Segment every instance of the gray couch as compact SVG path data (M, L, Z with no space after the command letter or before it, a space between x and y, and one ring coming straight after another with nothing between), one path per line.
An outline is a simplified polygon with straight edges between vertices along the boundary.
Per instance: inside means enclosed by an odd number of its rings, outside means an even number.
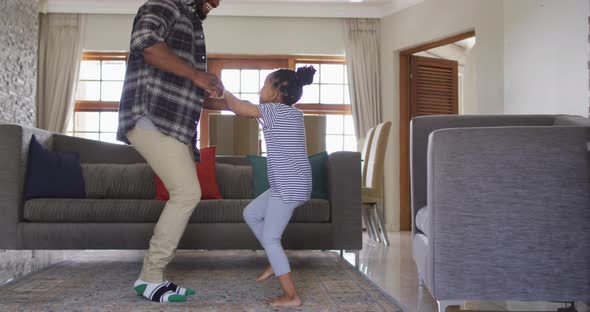
M508 116L432 116L415 118L411 124L411 174L413 233L413 255L422 281L439 304L440 311L457 300L590 301L590 120L574 116Z
M2 124L0 131L0 249L146 249L154 227L166 202L153 200L155 196L154 174L145 161L132 147L105 143L56 134L33 128ZM307 204L298 208L284 235L284 246L288 249L337 249L360 250L362 246L361 217L360 153L340 152L329 155L328 165L329 187L329 200L313 199ZM242 218L242 210L251 201L252 185L252 169L245 157L218 157L216 166L218 181L224 200L204 200L196 207L178 249L255 249L260 247ZM28 146L32 133L50 150L79 153L81 161L88 199L43 199L23 200L23 188Z

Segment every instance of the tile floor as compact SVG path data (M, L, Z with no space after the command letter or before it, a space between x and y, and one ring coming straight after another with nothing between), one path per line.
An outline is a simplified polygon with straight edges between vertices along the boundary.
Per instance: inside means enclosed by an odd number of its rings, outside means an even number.
M436 311L436 302L425 288L421 292L419 291L417 270L412 258L411 233L406 232L389 233L390 246L388 247L370 240L365 234L363 249L360 253L359 269L375 283L397 300L406 308L407 312L427 312ZM462 309L489 311L555 311L565 305L551 302L513 302L509 301L499 302L475 301L468 301L463 304ZM590 307L583 303L577 303L578 312L590 312ZM345 253L345 257L350 263L355 264L354 253Z

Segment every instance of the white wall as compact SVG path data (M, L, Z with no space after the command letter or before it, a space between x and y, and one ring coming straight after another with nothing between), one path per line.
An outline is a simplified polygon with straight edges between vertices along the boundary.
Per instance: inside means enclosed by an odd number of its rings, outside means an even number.
M476 0L427 0L423 3L382 19L381 25L382 99L382 113L384 120L393 122L392 134L389 141L385 171L385 194L386 222L390 230L399 230L399 72L399 51L432 41L475 29L478 43L471 54L471 61L477 70L477 89L481 90L477 95L477 103L465 103L465 113L503 113L503 107L503 14L502 1Z
M526 114L530 113L549 114L571 114L587 116L589 95L588 86L589 77L587 68L589 51L588 42L588 20L589 2L585 0L518 0L520 1L504 1L504 14L505 24L504 28L505 90L505 114Z
M343 55L345 50L344 41L344 27L342 19L309 18L272 18L250 17L227 17L211 16L205 21L204 25L206 36L208 53L277 55L296 54L321 55ZM87 33L85 39L84 49L92 51L127 51L129 47L129 41L134 15L88 15Z

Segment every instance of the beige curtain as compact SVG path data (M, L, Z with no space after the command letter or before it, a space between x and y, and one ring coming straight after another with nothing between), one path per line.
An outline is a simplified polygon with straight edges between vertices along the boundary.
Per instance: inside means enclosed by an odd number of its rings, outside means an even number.
M377 125L381 120L380 70L379 37L379 26L380 21L377 19L346 19L345 24L346 46L346 55L353 117L358 146L362 148L365 137L369 129Z
M65 133L72 112L74 108L77 82L83 47L82 42L85 29L86 20L85 16L77 14L40 14L38 79L37 96L37 127L59 133Z

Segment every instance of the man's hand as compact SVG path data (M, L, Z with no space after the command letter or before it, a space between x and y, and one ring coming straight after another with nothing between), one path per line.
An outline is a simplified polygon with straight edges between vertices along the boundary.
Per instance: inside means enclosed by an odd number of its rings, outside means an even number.
M200 71L196 69L173 53L165 43L158 43L150 47L144 49L144 58L145 62L159 69L176 75L191 80L193 84L205 90L215 97L223 95L224 88L220 79L216 76L212 74Z
M216 75L209 73L199 71L195 71L191 79L194 84L199 87L203 89L213 97L218 97L222 96L224 91L224 87L222 81Z

